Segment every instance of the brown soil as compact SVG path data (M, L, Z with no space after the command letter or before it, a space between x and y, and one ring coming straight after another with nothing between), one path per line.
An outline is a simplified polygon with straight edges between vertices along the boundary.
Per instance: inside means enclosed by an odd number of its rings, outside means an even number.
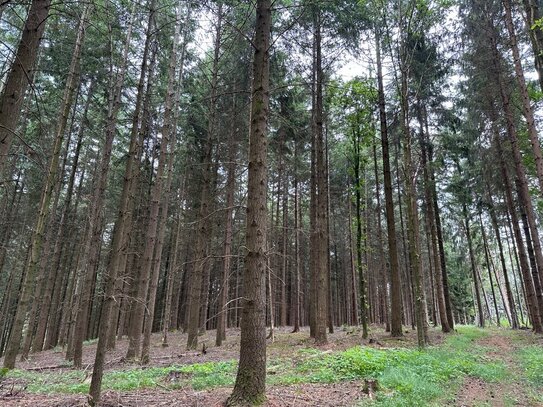
M320 406L324 407L355 406L362 398L367 396L362 393L360 382L346 382L348 383L318 385L310 384L281 387L272 387L267 390L267 401L264 407L301 407ZM231 392L230 388L221 388L208 391L202 391L198 392L186 390L165 391L153 389L142 390L135 392L108 392L104 393L101 407L128 407L165 406L218 407L223 406L226 399ZM7 407L25 407L29 406L52 407L80 407L87 406L86 397L82 395L74 396L58 395L50 396L26 394L17 397L1 400L0 405Z
M306 406L332 406L336 407L356 405L362 398L368 396L363 394L361 382L349 382L336 384L310 384L270 387L267 391L267 407ZM108 391L103 394L102 407L125 406L137 407L168 406L195 406L204 407L221 406L231 392L231 388L223 388L206 391L195 391L190 388L169 391L164 389L156 388L127 392L118 392ZM215 331L209 331L198 339L206 344L206 353L184 351L187 335L177 332L169 334L170 347L161 347L161 335L154 334L152 340L152 357L149 366L165 366L237 359L239 354L239 329L229 329L226 340L221 348L213 346ZM25 381L9 379L0 382L0 406L13 407L74 407L87 405L86 395L44 394L35 394L25 391ZM360 330L353 328L338 328L334 334L329 335L329 343L319 349L330 351L341 351L360 344L382 348L393 347L416 347L416 332L408 330L403 338L393 339L382 328L372 327L370 336L371 340L362 340ZM268 359L291 357L297 351L314 345L306 328L296 334L291 334L291 328L277 328L274 343L268 342ZM17 368L25 370L41 370L70 371L71 369L64 359L64 353L61 348L32 354L28 361L18 362ZM124 359L128 344L126 339L118 341L116 349L108 354L105 370L119 370L141 367L138 363L128 363ZM89 344L84 347L83 367L90 374L97 344ZM439 330L430 329L430 336L432 344L440 344L443 340L443 336Z
M239 329L228 329L227 338L221 347L215 347L215 330L209 331L199 337L199 344L206 343L206 354L199 351L186 351L187 334L176 332L170 333L168 337L170 346L166 347L161 346L161 334L153 334L151 344L151 359L148 366L164 366L200 363L214 361L223 361L236 360L239 355L239 347L240 333ZM328 335L329 343L318 348L323 350L340 351L361 344L369 344L371 338L372 346L381 347L416 347L416 331L405 331L405 336L401 338L392 338L382 329L378 327L373 327L369 339L364 341L361 337L361 332L358 328L336 329L335 333ZM313 341L309 336L309 328L302 328L301 332L293 334L290 327L276 328L274 343L268 341L267 354L269 359L288 356L300 349L315 346ZM51 350L30 354L29 359L25 361L18 361L16 367L23 370L72 370L64 358L65 354L63 349L56 348ZM128 346L128 339L123 339L118 341L115 349L107 354L105 370L116 370L142 366L137 363L129 362L124 359ZM83 362L83 368L91 371L96 349L96 343L84 345ZM440 344L443 340L443 336L440 331L430 329L430 339L432 344ZM4 359L0 358L0 365Z

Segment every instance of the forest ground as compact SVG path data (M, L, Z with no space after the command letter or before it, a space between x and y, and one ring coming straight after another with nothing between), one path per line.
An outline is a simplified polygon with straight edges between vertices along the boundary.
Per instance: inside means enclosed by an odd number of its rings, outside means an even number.
M430 329L431 346L423 352L417 350L415 331L407 330L403 338L393 340L380 328L372 326L370 340L362 340L360 331L353 327L342 327L329 337L330 344L315 348L306 329L293 335L288 328L276 330L275 342L268 342L267 406L481 406L543 406L543 337L533 335L530 331L460 326L455 333L444 335L434 327ZM160 345L160 334L153 335L152 362L146 366L125 362L123 358L127 345L127 339L119 341L116 350L108 354L103 386L103 406L221 406L227 398L234 382L239 348L239 330L229 329L224 346L214 347L214 331L209 331L199 339L207 345L207 353L185 351L186 335L176 332L169 336L170 347L165 348ZM85 406L96 344L91 342L84 346L84 370L75 370L64 361L62 348L31 355L30 360L18 364L17 369L6 373L0 379L0 406Z

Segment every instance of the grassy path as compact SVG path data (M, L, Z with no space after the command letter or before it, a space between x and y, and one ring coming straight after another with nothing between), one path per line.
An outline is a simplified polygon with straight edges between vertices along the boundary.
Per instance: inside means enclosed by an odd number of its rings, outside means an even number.
M536 337L529 333L521 331L500 330L491 328L487 333L489 335L477 340L477 344L486 350L486 356L490 360L497 361L504 364L507 369L507 375L504 380L487 382L468 377L457 395L456 406L494 406L498 407L521 406L543 406L543 348L536 343L541 344L541 338Z

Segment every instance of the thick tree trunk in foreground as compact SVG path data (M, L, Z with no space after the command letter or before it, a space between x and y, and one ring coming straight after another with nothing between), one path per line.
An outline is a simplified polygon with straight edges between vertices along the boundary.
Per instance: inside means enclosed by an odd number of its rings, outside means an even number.
M265 313L265 280L267 261L267 168L267 126L269 103L269 56L271 21L271 0L258 0L256 14L256 30L254 42L255 51L253 65L253 77L249 145L249 162L247 208L247 224L246 241L247 251L244 274L243 313L241 324L241 338L239 367L233 392L227 402L227 406L237 406L256 405L262 403L265 398L266 360Z

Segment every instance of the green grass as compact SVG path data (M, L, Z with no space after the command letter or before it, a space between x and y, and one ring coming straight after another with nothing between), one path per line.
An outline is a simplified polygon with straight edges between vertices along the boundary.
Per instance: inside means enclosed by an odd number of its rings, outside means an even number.
M472 327L459 327L457 334L450 335L444 344L423 350L405 348L381 349L359 346L340 352L325 352L312 348L301 349L287 358L275 358L268 361L268 373L267 384L272 385L289 385L303 383L332 383L352 380L377 379L380 387L377 397L371 404L378 406L429 406L451 395L461 384L464 377L469 375L490 382L502 381L508 376L505 364L485 358L485 348L474 342L489 334L485 331ZM233 385L237 366L236 361L229 361L165 367L133 368L122 371L111 371L104 374L103 389L124 391L142 388L192 388L198 390ZM7 373L7 377L23 379L28 382L27 391L41 393L88 393L90 378L82 371L41 372L14 370ZM519 357L524 361L527 376L535 383L543 384L543 374L538 368L543 361L541 349L534 347L523 350Z
M367 347L356 347L345 351L332 354L320 353L314 350L304 350L305 359L294 364L292 373L286 376L275 376L271 379L273 384L312 383L328 383L369 378L377 379L382 389L374 405L384 406L425 406L459 386L464 376L477 377L489 382L501 381L507 377L507 370L504 363L488 360L484 356L485 347L475 345L474 341L488 335L485 331L470 327L459 327L459 334L450 336L444 345L433 347L422 351L414 349L388 349L384 350Z
M158 367L129 369L122 371L105 372L102 386L104 390L111 390L128 391L143 388L164 387L168 388L191 387L197 390L216 387L233 385L236 363L232 362L212 362L181 366ZM85 393L89 392L90 378L83 371L43 372L19 370L15 369L6 374L7 378L24 379L28 384L27 391L35 393L66 393L70 394ZM171 381L166 380L171 373L180 379Z
M530 383L536 386L543 386L543 349L541 346L533 345L531 346L524 347L519 350L517 355L521 365L524 370L524 374Z

